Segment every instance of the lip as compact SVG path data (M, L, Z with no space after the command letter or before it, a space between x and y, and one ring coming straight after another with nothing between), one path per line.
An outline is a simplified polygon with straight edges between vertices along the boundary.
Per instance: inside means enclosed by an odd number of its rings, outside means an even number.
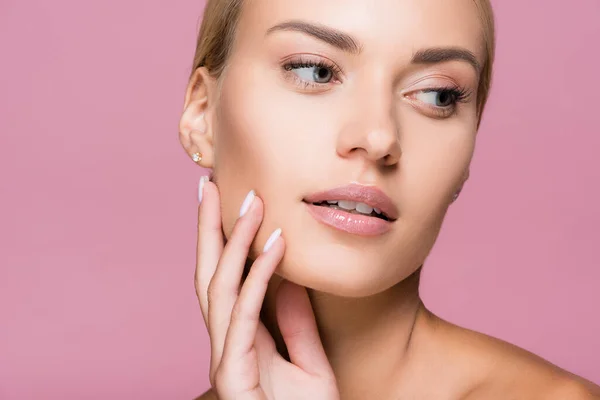
M367 186L353 183L345 186L338 187L333 189L312 194L302 199L308 203L319 203L324 201L343 200L364 203L371 207L380 209L392 222L397 219L399 213L397 208L391 199L381 190L374 186ZM354 216L355 214L349 214Z
M324 224L348 233L365 236L374 236L383 234L389 231L392 227L393 222L398 218L399 211L388 196L376 187L355 184L345 186L326 191L313 194L304 198L303 201L306 205L309 212L316 220ZM380 218L364 215L352 213L343 210L314 205L313 203L319 203L328 200L344 200L364 203L371 207L380 209L390 220L385 220Z
M353 214L345 211L321 206L317 206L310 203L305 203L311 216L319 222L345 232L357 235L366 236L374 236L381 235L389 231L392 226L392 222L375 217L357 214Z

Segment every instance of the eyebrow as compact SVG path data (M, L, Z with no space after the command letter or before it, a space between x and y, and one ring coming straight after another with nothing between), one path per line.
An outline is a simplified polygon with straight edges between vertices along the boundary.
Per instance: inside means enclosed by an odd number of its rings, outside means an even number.
M277 31L295 31L305 33L344 51L354 54L359 54L362 49L362 45L355 39L351 36L338 30L324 26L303 21L293 20L275 25L267 30L267 35Z
M268 29L266 35L270 34L277 31L294 31L304 33L316 38L344 51L354 54L360 54L363 48L362 44L350 35L335 29L321 25L299 20L290 20L278 24ZM416 64L433 64L451 61L464 61L468 63L475 69L478 74L481 70L481 66L476 57L471 51L462 48L454 47L437 47L418 50L412 57L411 63Z
M451 61L464 61L470 64L478 74L481 70L481 66L475 55L470 51L462 48L452 47L446 48L431 48L418 50L413 56L412 63L417 64L433 64Z

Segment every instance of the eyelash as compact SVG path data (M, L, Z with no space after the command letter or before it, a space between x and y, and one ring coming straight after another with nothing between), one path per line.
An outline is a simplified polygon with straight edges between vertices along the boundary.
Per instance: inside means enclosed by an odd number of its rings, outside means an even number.
M449 94L453 96L456 103L461 102L465 102L468 98L470 93L467 89L458 87L434 87L418 91L425 93L436 92L445 93Z
M304 89L309 88L320 88L331 83L333 81L339 81L343 71L336 65L334 63L328 62L323 59L316 60L300 57L299 58L288 61L282 66L285 71L291 73L292 76L296 83ZM297 74L293 73L293 69L306 68L314 68L314 67L327 69L331 71L333 76L331 81L326 83L319 83L307 81L300 78Z
M285 71L291 74L296 84L303 89L317 89L322 88L334 81L340 82L339 78L342 74L342 70L336 65L323 59L316 60L302 57L287 61L282 66ZM447 94L451 96L453 100L451 105L442 107L425 104L423 105L434 113L437 118L446 118L452 115L458 103L465 103L469 101L471 91L457 86L439 86L424 89L412 92L411 96L421 93L439 92L441 94ZM293 69L306 68L314 68L314 67L327 69L332 72L332 78L330 82L324 83L311 82L300 78L297 74L293 73ZM423 102L416 100L421 103Z
M412 92L409 97L413 97L421 93L429 93L436 92L442 94L446 94L452 96L452 102L450 105L441 107L423 103L419 99L415 100L421 103L435 114L435 117L442 118L446 118L452 115L456 108L458 103L465 103L469 101L471 95L471 91L461 87L455 86L441 86L437 87L432 87Z

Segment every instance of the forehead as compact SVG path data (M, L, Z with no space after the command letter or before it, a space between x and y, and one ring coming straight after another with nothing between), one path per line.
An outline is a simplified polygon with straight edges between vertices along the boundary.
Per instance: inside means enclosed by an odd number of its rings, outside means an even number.
M474 53L482 62L484 52L483 27L476 0L289 0L245 0L238 27L238 40L242 42L262 41L270 27L289 20L301 20L324 25L342 31L355 37L364 47L364 54L394 54L411 53L421 48L434 47L462 47Z

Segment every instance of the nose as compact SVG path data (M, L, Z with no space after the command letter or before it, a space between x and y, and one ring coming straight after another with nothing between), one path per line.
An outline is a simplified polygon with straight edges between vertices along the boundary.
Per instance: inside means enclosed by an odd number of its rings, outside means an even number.
M378 165L385 166L391 166L398 163L401 155L399 128L395 116L393 96L391 93L382 95L381 91L377 94L370 90L369 96L357 96L361 100L354 105L352 114L355 118L350 118L349 122L344 126L338 137L337 144L337 153L342 157L350 157L360 152L364 158ZM373 101L369 99L379 99Z

